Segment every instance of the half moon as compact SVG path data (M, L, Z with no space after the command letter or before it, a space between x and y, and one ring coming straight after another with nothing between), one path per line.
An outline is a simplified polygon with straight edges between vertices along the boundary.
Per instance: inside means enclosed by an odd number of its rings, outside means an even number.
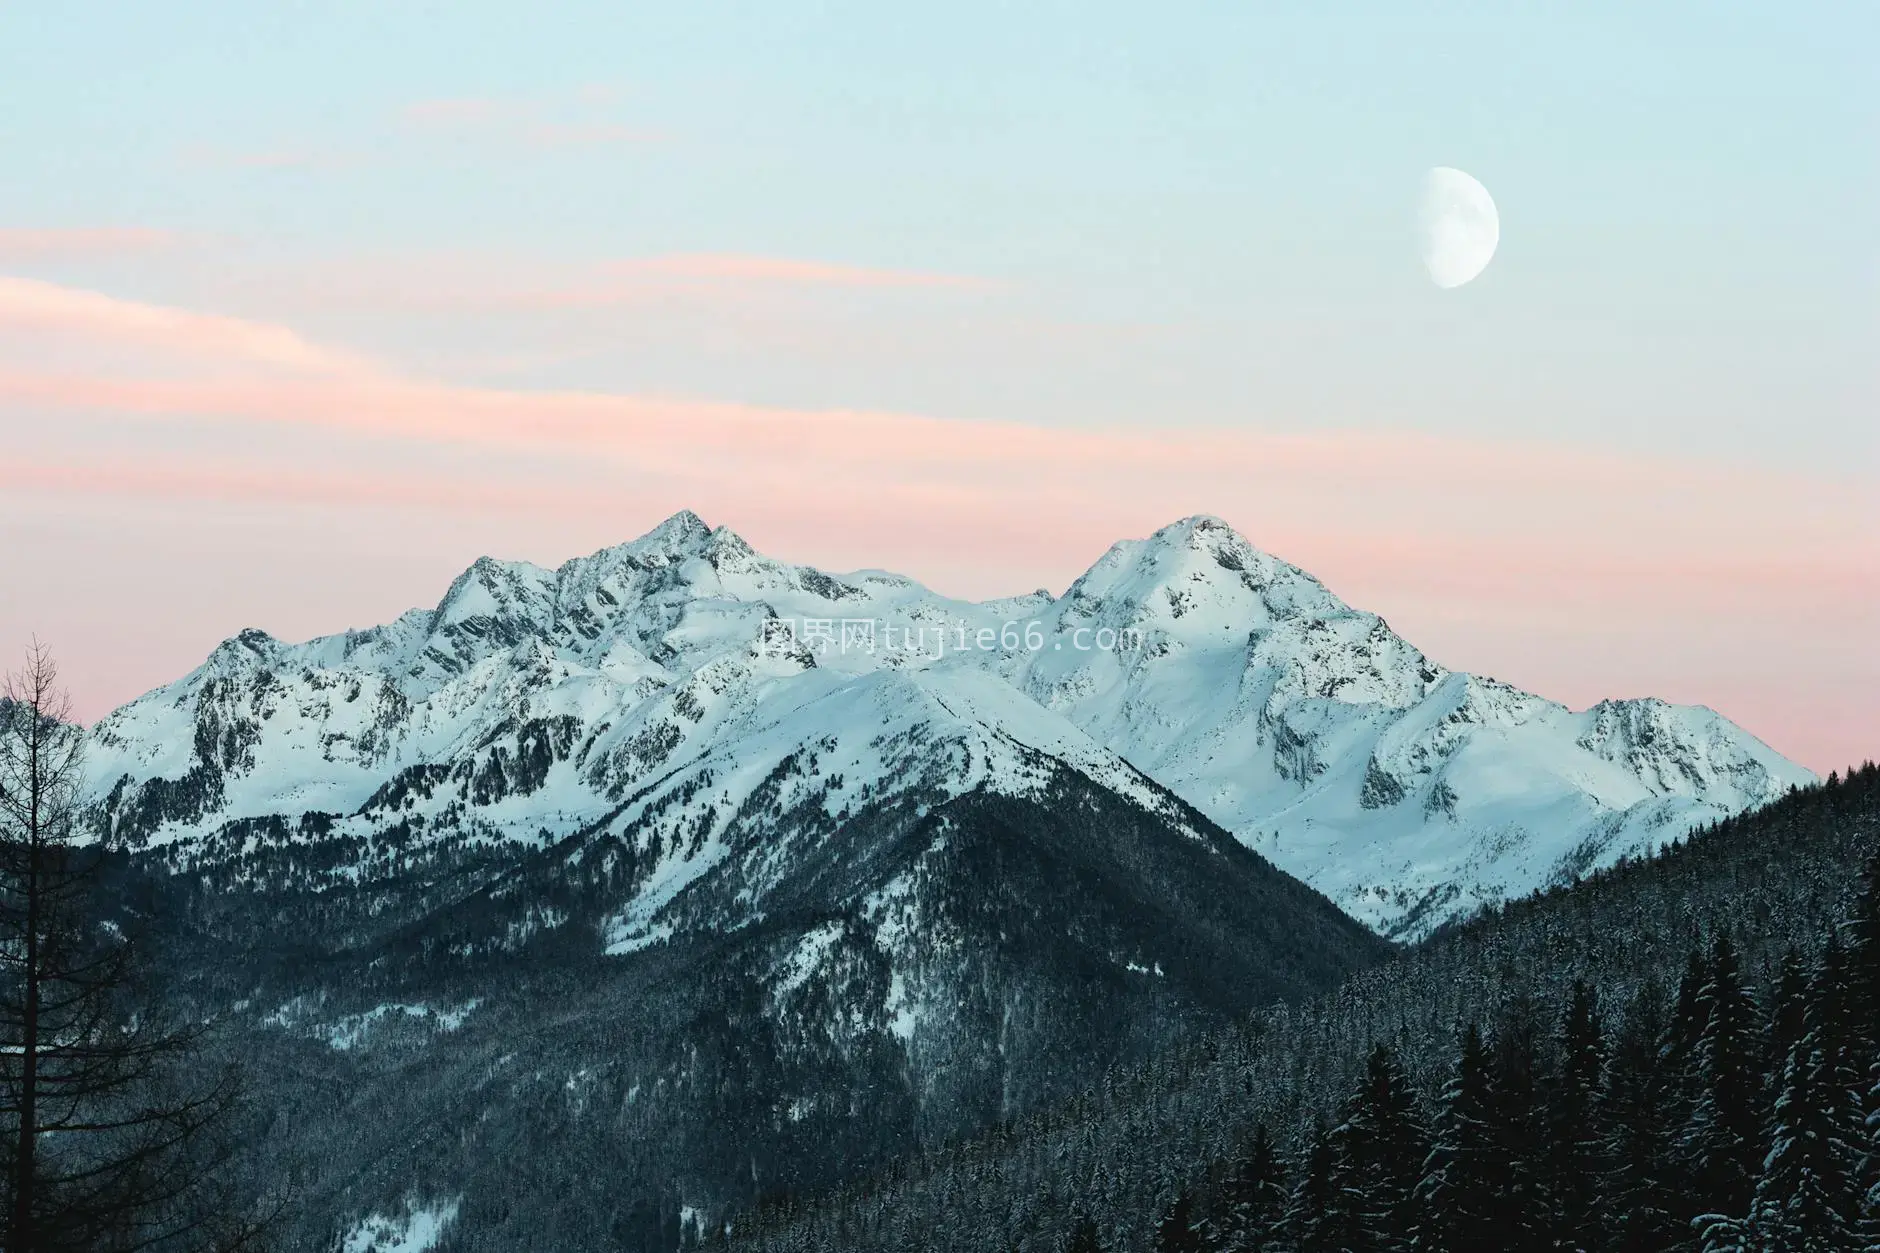
M1487 267L1499 243L1499 220L1496 207L1485 186L1465 172L1449 167L1431 168L1424 180L1420 214L1422 260L1430 277L1440 288L1454 288L1472 280Z

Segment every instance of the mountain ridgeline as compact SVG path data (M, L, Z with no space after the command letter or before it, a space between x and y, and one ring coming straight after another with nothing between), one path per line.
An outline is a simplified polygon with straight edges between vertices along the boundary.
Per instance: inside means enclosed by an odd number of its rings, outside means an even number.
M665 1249L724 1230L777 1247L842 1248L825 1219L899 1247L1004 1248L997 1240L1058 1238L1063 1215L949 1172L1011 1146L976 1137L1016 1126L1066 1160L1132 1139L1131 1166L1085 1216L1132 1240L1155 1218L1167 1178L1230 1148L1215 1132L1255 1084L1281 1152L1307 1111L1352 1078L1354 1041L1398 1035L1408 1081L1429 1087L1447 1062L1435 1041L1494 976L1393 959L1394 941L1429 939L1417 953L1468 953L1490 924L1463 920L1549 884L1635 881L1633 860L1690 830L1780 800L1814 779L1711 711L1621 700L1580 712L1434 663L1382 623L1207 517L1115 546L1065 593L962 603L882 571L833 575L764 558L732 533L681 513L642 538L557 569L480 559L430 608L377 628L291 645L245 630L190 674L91 727L86 818L127 868L124 929L150 931L191 1010L215 1018L255 1079L259 1185L291 1192L286 1248ZM866 1210L884 1195L946 1237L933 1243ZM1006 1217L953 1227L938 1211L971 1194ZM1656 971L1669 957L1641 933L1626 960ZM1220 1058L1282 1055L1287 1081ZM1523 976L1544 982L1580 960L1569 953ZM1058 1199L1084 1195L1093 1176L1049 1183ZM842 1192L859 1177L904 1191Z
M237 1007L236 1039L274 1116L266 1138L271 1159L300 1181L296 1247L324 1247L340 1227L404 1212L409 1198L453 1206L452 1248L674 1247L681 1231L775 1197L821 1191L851 1174L1069 1098L1112 1066L1142 1063L1176 1041L1239 1019L1259 1005L1305 997L1387 957L1386 944L1199 816L1186 831L1065 769L1041 762L1037 794L1021 798L989 791L892 797L809 834L811 819L790 812L740 831L722 863L694 884L661 941L606 952L613 913L650 858L604 823L499 867L475 858L406 879L396 865L355 894L284 886L259 850L221 874L153 876L166 915L191 921L167 946L202 1004ZM750 919L744 898L762 890L763 916Z
M462 574L437 605L378 627L290 646L252 629L224 643L196 672L109 715L92 730L93 797L99 825L119 847L160 850L177 865L209 866L258 841L319 842L291 873L336 884L390 855L407 862L549 844L604 820L666 850L655 893L622 900L621 945L660 932L669 897L716 858L786 759L815 752L830 814L915 788L1023 790L1026 753L1043 755L1135 799L1172 795L1390 938L1418 938L1449 919L1652 848L1694 826L1765 802L1814 777L1712 712L1646 700L1609 701L1582 712L1433 662L1374 615L1347 606L1310 575L1257 549L1215 518L1195 517L1114 547L1066 591L980 603L947 600L904 577L875 571L837 576L763 557L732 533L681 513L642 538L550 570L484 558Z
M1305 1004L1276 1009L1108 1076L1088 1094L936 1155L900 1163L827 1197L787 1202L744 1220L729 1246L752 1253L817 1249L1237 1253L1391 1249L1637 1253L1796 1250L1857 1253L1880 1245L1880 770L1872 765L1702 831L1670 849L1486 913Z

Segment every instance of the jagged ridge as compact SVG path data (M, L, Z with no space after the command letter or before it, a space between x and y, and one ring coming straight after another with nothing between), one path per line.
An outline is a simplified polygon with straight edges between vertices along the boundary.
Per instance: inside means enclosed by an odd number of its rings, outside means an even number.
M638 539L549 570L484 557L457 578L436 606L371 629L290 646L251 629L222 644L196 672L113 713L92 730L96 813L112 839L189 864L230 859L265 842L302 840L310 822L336 850L313 878L348 882L395 850L400 865L443 846L540 847L607 821L662 858L619 911L612 947L663 936L688 886L755 821L754 798L787 759L813 748L823 768L817 795L832 824L864 802L908 792L1028 794L1042 761L1061 764L1141 805L1172 814L1170 792L1385 934L1412 937L1471 909L1649 848L1694 824L1764 803L1812 776L1710 710L1614 700L1582 712L1433 662L1376 616L1347 606L1309 574L1255 548L1218 519L1197 516L1112 548L1067 591L976 604L942 598L903 576L871 571L838 576L773 560L686 511ZM768 619L874 622L874 651L781 643L763 634Z

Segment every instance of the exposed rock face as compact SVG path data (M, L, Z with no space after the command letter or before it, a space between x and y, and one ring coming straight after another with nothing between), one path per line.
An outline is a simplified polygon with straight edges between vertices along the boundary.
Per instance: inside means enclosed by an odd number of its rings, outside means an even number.
M251 629L222 644L196 672L113 713L92 730L97 812L113 839L132 847L167 845L182 863L235 855L228 835L266 821L292 841L313 822L336 852L307 873L341 879L394 845L407 860L436 844L545 845L603 822L661 856L658 894L625 901L610 946L656 932L691 882L723 857L760 808L792 803L799 784L776 781L781 763L815 754L818 799L832 819L895 795L1026 794L1045 760L1154 810L1180 799L1387 936L1414 936L1452 916L1656 844L1702 821L1757 805L1812 777L1713 712L1647 700L1606 702L1582 712L1432 662L1376 616L1348 607L1310 575L1254 547L1217 519L1197 516L1112 548L1066 592L976 604L947 600L900 576L870 572L837 577L763 557L737 536L682 512L639 539L550 570L480 558L435 606L372 629L289 646ZM795 626L793 640L765 630L777 618Z

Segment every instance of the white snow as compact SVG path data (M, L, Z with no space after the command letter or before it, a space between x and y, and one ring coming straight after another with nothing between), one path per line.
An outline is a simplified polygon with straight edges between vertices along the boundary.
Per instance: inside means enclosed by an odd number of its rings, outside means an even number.
M438 1007L423 1003L387 1002L362 1012L323 1021L319 1016L320 1006L303 997L286 1004L260 1019L262 1025L300 1032L322 1040L335 1051L348 1051L369 1045L375 1028L388 1021L400 1019L418 1023L433 1031L449 1033L459 1030L482 1002L478 997L455 1006Z
M803 935L772 977L772 993L779 998L786 998L804 985L816 972L844 933L841 922L830 922L817 927Z
M946 599L901 576L869 571L834 577L755 554L739 537L681 513L641 538L547 570L516 562L480 560L455 581L435 610L415 610L384 626L292 646L251 631L221 645L197 671L112 713L91 730L92 798L204 768L218 781L207 808L136 834L189 849L230 819L281 816L296 840L303 812L331 813L332 835L373 841L396 824L401 857L448 833L537 844L599 822L636 797L611 827L658 854L604 929L606 951L625 955L676 933L689 888L724 862L729 832L761 829L777 808L816 800L830 817L908 788L1034 794L1057 768L1072 769L1189 829L1174 795L1381 931L1416 935L1448 916L1658 844L1695 824L1765 802L1812 776L1711 711L1648 701L1607 702L1582 712L1431 661L1374 615L1349 608L1310 575L1255 548L1216 519L1194 517L1112 548L1061 597L1038 593L977 604ZM740 845L751 910L797 850L781 838ZM438 769L388 803L366 807L384 785L420 765ZM841 647L845 622L871 623L875 649ZM795 645L764 638L771 618L794 625ZM361 873L363 862L334 871L335 887ZM834 633L819 647L806 642L816 623ZM555 918L531 918L513 940ZM899 647L916 636L942 647Z
M426 1205L415 1205L399 1218L389 1218L375 1214L360 1221L342 1238L341 1245L342 1253L426 1253L435 1246L460 1210L460 1198Z

